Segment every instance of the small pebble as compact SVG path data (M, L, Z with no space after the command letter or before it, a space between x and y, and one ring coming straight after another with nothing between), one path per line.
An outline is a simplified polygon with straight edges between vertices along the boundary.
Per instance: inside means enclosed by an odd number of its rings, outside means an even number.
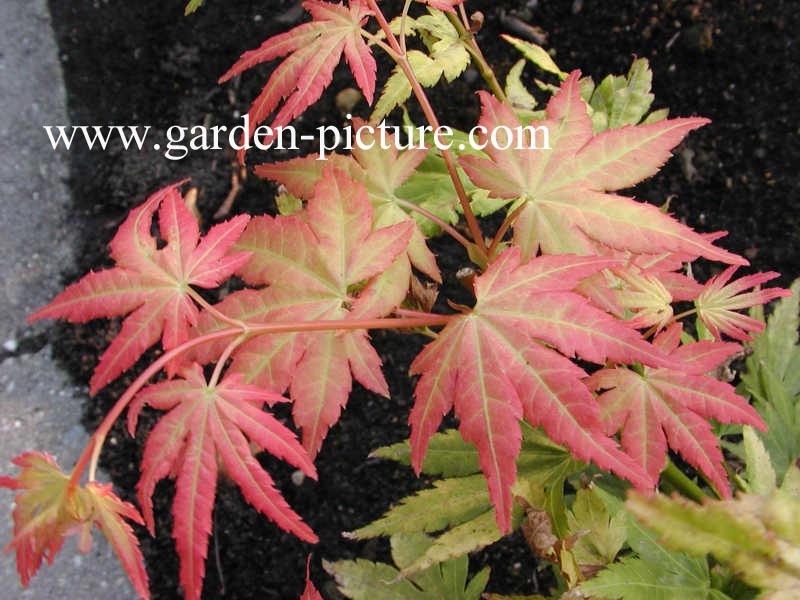
M298 487L302 485L305 479L305 474L300 470L295 470L291 475L291 480L294 485Z

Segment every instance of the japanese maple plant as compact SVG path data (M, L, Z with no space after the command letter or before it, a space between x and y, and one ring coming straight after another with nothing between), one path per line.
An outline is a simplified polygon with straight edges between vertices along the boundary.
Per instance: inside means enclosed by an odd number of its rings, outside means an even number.
M151 495L162 478L175 478L173 534L181 563L180 580L187 599L201 596L217 481L222 471L240 487L247 501L282 528L312 545L318 538L286 502L255 455L266 451L316 479L314 459L347 403L354 380L378 395L390 394L368 332L377 329L411 330L431 339L409 368L418 378L410 421L410 463L419 474L431 439L452 409L463 440L475 447L499 535L515 527L517 464L525 430L537 431L581 461L645 493L656 490L670 472L669 449L696 470L710 494L731 497L725 461L711 421L766 427L758 413L713 372L739 349L760 323L736 311L788 294L779 288L756 289L776 273L732 277L748 261L714 244L723 233L698 234L660 208L617 193L655 174L686 135L709 122L702 118L667 118L662 110L647 114L653 95L620 76L596 85L576 71L564 74L540 48L515 39L508 40L559 84L539 83L539 93L550 96L543 110L522 82L522 64L515 66L502 87L472 36L480 24L458 0L429 0L423 8L406 1L401 14L390 20L375 0L305 1L310 20L244 54L221 81L283 56L249 111L251 129L271 118L271 132L289 124L320 98L343 56L367 102L375 100L377 49L396 62L370 121L354 121L360 143L350 154L314 155L255 167L256 174L285 186L281 212L274 216L236 216L203 234L183 200L180 181L159 190L129 214L109 245L114 267L87 274L30 317L77 321L124 316L121 329L102 356L90 383L93 395L132 367L146 350L159 343L163 352L144 368L106 416L72 470L64 472L49 455L35 450L16 458L17 476L0 478L0 484L17 490L13 547L23 585L60 550L65 536L77 532L86 551L95 523L109 540L141 598L149 595L143 559L129 521L155 529ZM131 434L145 406L161 414L146 440L138 489L139 510L94 478L98 459L111 426L126 412ZM444 131L423 88L458 77L473 61L490 91L478 91L481 113L474 144L432 145L432 133ZM460 244L473 271L463 280L475 296L471 305L436 303L426 294L443 279L426 239L441 232ZM379 140L374 125L413 95L427 122L426 146L399 148L394 134ZM694 280L689 265L700 258L728 266L705 283ZM268 409L281 401L291 403L295 432L275 418ZM245 283L216 304L207 299L232 276ZM497 144L509 132L521 132L520 144ZM533 143L538 131L547 133L545 148ZM645 61L635 61L633 70L649 76ZM448 129L451 140L467 141L467 134ZM483 219L504 210L504 218Z

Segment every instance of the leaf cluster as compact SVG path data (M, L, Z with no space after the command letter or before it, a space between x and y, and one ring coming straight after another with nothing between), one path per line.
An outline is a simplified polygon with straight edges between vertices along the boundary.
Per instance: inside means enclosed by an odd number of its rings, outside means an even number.
M637 59L625 76L609 76L597 84L577 71L564 73L541 47L507 38L523 55L502 87L481 54L460 0L430 0L389 20L375 0L304 1L309 20L243 54L220 81L243 75L257 65L280 60L248 112L251 130L268 122L272 132L292 122L321 97L343 59L369 105L377 97L371 120L353 122L362 146L324 161L310 156L256 166L255 174L284 185L280 215L235 217L202 233L176 182L157 191L131 212L109 244L114 267L87 274L30 317L83 321L121 316L124 320L91 379L93 394L133 367L147 349L157 345L162 353L142 371L109 412L69 477L52 475L48 459L19 458L20 476L0 483L26 491L17 496L15 547L23 583L58 550L70 524L90 522L72 503L82 497L118 550L140 596L147 597L139 551L122 517L136 521L139 514L94 480L95 467L109 428L126 410L132 434L141 410L156 410L159 418L147 438L137 493L144 520L153 534L152 493L160 479L176 479L173 535L181 562L180 582L188 599L201 597L217 482L224 474L240 487L247 500L278 526L309 543L317 536L288 505L256 455L264 451L315 477L314 459L348 403L354 381L375 394L390 395L369 330L411 330L431 339L409 368L416 381L409 443L378 451L442 480L390 510L384 518L351 534L356 537L391 536L396 566L347 562L329 566L345 592L356 599L381 581L403 597L479 597L489 573L468 580L466 555L520 526L535 556L552 562L566 594L599 586L613 597L625 576L668 595L680 589L691 597L715 593L709 564L668 551L622 512L623 490L630 486L648 494L666 483L697 496L706 491L734 503L725 460L711 421L772 432L746 430L745 451L761 438L784 484L797 450L797 345L769 332L755 343L745 383L760 413L715 375L764 324L740 312L791 292L759 286L777 276L776 272L732 277L747 260L714 244L724 233L697 233L660 208L621 193L656 173L690 132L709 123L703 118L668 118L653 107L649 64ZM440 120L424 89L459 76L472 61L492 91L478 91L482 111L474 132L452 131L452 149L429 145ZM462 246L470 306L433 301L446 279L427 240L440 232ZM379 143L373 126L413 95L428 123L427 145L398 147L399 131ZM702 259L727 265L705 283L693 279L690 264ZM397 65L377 94L375 50L384 51ZM676 478L667 454L678 453L703 481ZM524 73L536 67L558 82L532 81L548 101L540 108ZM749 508L768 531L778 527L763 512L788 510L782 502ZM796 329L796 307L782 305L772 319ZM274 418L271 406L291 403L291 425ZM445 416L454 411L459 430L437 433ZM767 490L772 479L750 474L748 485ZM625 541L634 553L614 562ZM226 284L235 276L243 284L228 294ZM688 520L692 507L681 505L679 519ZM87 467L89 483L78 485Z

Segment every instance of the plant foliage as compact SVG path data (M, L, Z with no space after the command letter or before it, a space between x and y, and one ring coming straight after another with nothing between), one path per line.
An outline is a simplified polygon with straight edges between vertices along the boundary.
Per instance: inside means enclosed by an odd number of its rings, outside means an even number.
M173 513L181 582L186 598L201 598L217 481L224 472L256 509L299 539L313 543L318 537L289 506L256 456L262 450L315 477L314 459L347 403L355 381L374 394L390 395L369 330L408 330L431 339L409 366L416 383L409 442L377 451L440 480L350 535L357 538L390 536L395 565L349 560L326 565L347 597L450 598L477 599L486 586L488 570L469 578L467 553L489 544L519 526L535 557L553 563L558 592L617 598L730 598L705 559L681 554L691 539L753 585L781 594L796 592L796 507L783 490L796 485L798 368L797 337L781 337L780 329L797 329L797 302L780 304L763 336L758 306L791 292L777 288L755 289L778 275L770 272L732 278L747 260L715 244L725 232L697 233L660 208L619 193L656 174L688 134L709 122L701 117L667 119L665 110L654 111L648 62L637 58L626 76L609 76L596 85L577 71L566 73L537 45L506 37L523 55L501 86L473 37L479 20L469 21L460 0L409 1L393 20L375 0L304 1L307 21L245 53L219 81L224 82L261 64L279 60L251 108L240 160L252 139L266 143L322 97L343 57L372 111L372 122L354 119L352 132L359 143L350 155L310 156L256 166L255 174L284 185L279 215L236 216L202 234L176 182L160 189L131 211L109 245L114 267L89 273L30 317L78 321L125 317L91 378L92 394L134 367L148 348L159 347L104 419L69 476L42 452L18 456L19 476L0 478L0 485L16 489L14 548L23 585L77 531L84 551L94 523L107 535L141 597L149 596L141 554L128 521L146 524L154 534L153 491L162 478L176 479ZM95 468L109 429L127 409L131 434L144 408L158 412L144 449L138 493L142 516L95 479ZM471 133L442 127L424 89L459 77L472 61L491 91L478 91L481 116ZM463 247L463 282L472 296L466 304L436 300L444 275L427 239L442 232ZM398 146L404 135L374 127L413 95L427 123L418 137L422 144ZM744 434L742 447L725 442L746 459L745 476L734 474L734 485L764 494L734 499L714 420ZM715 374L742 350L738 342L753 343L744 382L760 413ZM557 83L535 82L548 102L540 110L524 74L537 66ZM722 263L724 270L704 282L693 279L690 265L700 259ZM375 50L385 52L396 66L377 95ZM694 500L716 493L723 501L699 505L652 495L658 489L680 491ZM626 506L664 536L668 549L626 513L621 502L629 486L637 490ZM269 409L287 401L302 442ZM693 468L681 473L667 458L673 449ZM458 419L458 431L437 432L451 410ZM309 579L303 598L320 597Z

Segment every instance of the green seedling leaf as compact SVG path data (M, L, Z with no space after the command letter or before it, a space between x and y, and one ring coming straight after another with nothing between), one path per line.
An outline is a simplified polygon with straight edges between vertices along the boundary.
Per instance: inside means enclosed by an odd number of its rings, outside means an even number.
M776 303L764 330L749 344L753 351L746 361L745 370L741 377L744 390L754 398L754 405L762 415L768 427L767 431L759 434L770 456L778 481L782 480L787 471L800 455L800 347L798 343L798 328L800 324L800 279L791 285L791 297L783 298ZM764 322L763 309L760 305L751 309L751 317L758 322Z
M423 471L429 475L446 475L446 479L434 483L434 487L420 492L403 500L380 519L348 535L360 539L400 533L426 532L431 533L449 529L435 539L429 549L405 571L411 572L424 569L432 564L479 549L500 539L502 535L495 522L491 499L483 475L476 475L480 470L478 449L463 440L455 429L433 435L430 441L428 454L423 464ZM518 462L519 478L513 493L531 500L531 491L537 491L538 503L543 509L548 497L553 500L553 512L558 512L566 530L566 509L563 502L563 489L566 478L585 467L582 463L573 459L569 452L550 441L543 432L522 422L521 429L523 436ZM411 464L411 449L408 441L376 450L372 455L392 459L406 465ZM515 505L512 518L513 527L517 528L522 518L522 509Z
M612 600L673 600L679 598L683 600L708 600L711 585L708 567L706 560L693 558L679 552L669 551L656 540L656 535L632 518L628 517L627 531L630 548L639 556L628 556L604 569L595 577L580 585L581 591L594 597Z
M511 44L524 55L526 59L543 70L556 75L562 80L566 79L568 74L560 70L551 57L548 52L538 45L503 33L501 37Z
M617 76L609 75L597 86L589 101L590 106L594 109L596 115L604 115L601 121L595 119L595 123L604 123L604 127L595 127L596 132L602 131L606 129L615 129L628 125L637 125L642 121L653 103L654 96L651 92L652 75L647 58L641 58L633 61L627 76ZM647 123L651 123L661 119L656 116Z
M573 505L568 515L569 529L571 535L579 537L571 549L579 565L598 568L612 562L627 540L626 519L622 513L612 517L609 513L603 501L595 492L593 487L579 489Z
M192 13L199 9L203 4L205 0L190 0L187 4L185 10L185 15L187 16Z
M754 429L747 425L743 429L743 442L746 465L746 477L751 493L765 495L771 493L776 487L776 475L769 455L762 441Z
M717 560L727 565L745 582L764 591L764 598L796 598L800 592L800 521L796 518L800 511L800 499L780 490L765 496L743 495L734 500L720 501L708 501L702 506L677 497L631 495L626 504L628 510L657 532L664 544L674 549L696 555L711 554Z
M325 570L335 577L340 592L352 600L372 600L377 597L383 600L440 600L444 598L451 600L479 600L489 578L489 569L485 568L468 581L468 558L464 556L444 561L421 570L406 571L416 560L431 549L433 542L427 535L419 534L397 535L391 537L392 558L396 566L364 560L323 562Z

